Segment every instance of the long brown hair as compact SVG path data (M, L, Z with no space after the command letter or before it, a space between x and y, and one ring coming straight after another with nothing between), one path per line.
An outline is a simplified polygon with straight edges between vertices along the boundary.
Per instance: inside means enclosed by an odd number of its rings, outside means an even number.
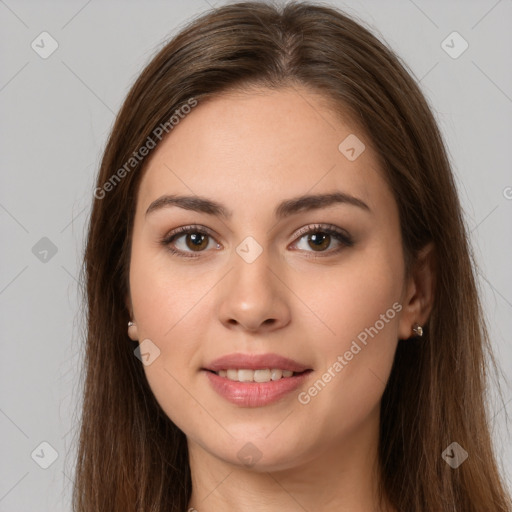
M399 209L404 254L408 270L418 251L431 241L436 246L437 270L434 306L422 339L399 341L392 371L382 398L379 455L382 472L382 491L399 511L459 512L510 511L510 497L501 478L492 447L485 397L488 369L495 366L476 285L475 266L445 146L428 104L404 63L368 29L336 9L318 4L294 2L280 7L261 2L245 2L216 8L192 21L156 54L133 85L116 119L102 159L90 221L82 275L87 310L82 413L73 496L74 512L110 511L184 512L192 492L186 437L163 412L148 385L142 365L133 352L137 344L127 337L128 310L126 304L132 228L138 185L149 157L140 157L139 148L160 142L159 129L193 98L199 102L229 89L257 85L274 88L300 85L322 94L341 112L350 113L359 123L376 150ZM455 440L469 453L469 459L453 470L440 455Z

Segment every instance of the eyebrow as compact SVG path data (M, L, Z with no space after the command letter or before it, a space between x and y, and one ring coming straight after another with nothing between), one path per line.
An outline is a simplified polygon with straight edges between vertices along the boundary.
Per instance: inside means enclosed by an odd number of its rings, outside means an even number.
M340 192L331 193L311 195L304 195L281 202L276 208L274 214L277 219L282 219L303 211L308 211L321 209L336 204L345 204L355 206L371 214L371 210L367 204L360 199L346 193ZM227 210L225 206L213 200L203 197L195 195L191 196L179 195L163 195L151 203L146 212L146 216L151 213L164 208L175 206L185 209L204 213L227 219L231 219L234 212Z

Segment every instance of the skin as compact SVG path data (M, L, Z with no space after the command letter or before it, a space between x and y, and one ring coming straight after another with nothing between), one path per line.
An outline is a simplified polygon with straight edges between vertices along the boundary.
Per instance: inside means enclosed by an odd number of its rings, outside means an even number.
M200 512L224 510L251 511L380 511L376 496L379 471L377 455L380 402L390 371L398 340L411 337L414 323L425 324L431 310L433 273L430 246L420 256L425 263L405 279L398 209L368 137L346 117L336 116L323 98L303 87L230 92L199 104L154 151L139 188L133 231L128 306L136 326L129 331L133 340L151 339L161 354L144 369L151 389L169 418L187 435L194 492L188 505ZM261 407L239 407L215 393L201 369L217 357L234 352L259 354L273 352L305 364L313 370L304 386L275 403ZM402 307L335 376L307 405L299 402L298 393L309 389L365 329L371 326L396 303ZM302 211L278 222L273 213L277 203L300 195L344 191L364 201L372 212L345 203L316 210ZM200 195L221 203L234 213L229 219L172 206L145 213L151 203L164 194ZM314 224L332 224L351 233L355 245L344 247L333 237L318 250L307 234L296 236L298 229ZM179 234L173 246L198 257L194 259L171 254L161 241L172 229L193 224L212 230L198 253L188 235ZM349 134L355 134L367 148L352 162L337 147ZM235 249L249 235L263 248L260 256L248 264ZM259 460L247 468L236 454L249 442L256 446Z

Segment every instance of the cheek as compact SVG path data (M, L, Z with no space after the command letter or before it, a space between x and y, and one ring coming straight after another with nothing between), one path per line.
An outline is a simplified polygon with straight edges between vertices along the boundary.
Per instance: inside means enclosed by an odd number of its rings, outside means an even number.
M326 353L341 350L361 333L373 326L377 323L377 330L385 337L397 335L398 313L400 306L394 305L400 300L402 285L402 265L399 257L384 246L380 247L376 246L350 255L338 265L327 268L322 272L309 273L304 272L294 285L294 289L312 314L309 323L315 322L318 331L327 345L324 348Z
M183 339L180 320L186 319L186 312L188 301L185 295L188 288L180 285L180 294L174 292L179 278L173 274L161 256L141 245L133 243L130 270L130 289L134 315L137 323L139 343L149 339L159 349L159 354L152 364L144 367L150 379L159 374L162 379L168 379L169 375L165 376L165 369L173 373L182 366L177 359L185 358L187 354L187 341L192 338Z
M187 390L192 388L193 375L190 369L197 366L198 343L202 338L199 332L200 324L197 320L197 315L205 314L206 301L200 299L205 293L204 287L197 283L207 283L191 273L186 275L172 270L173 267L167 264L165 255L153 253L145 248L133 244L130 271L130 286L132 302L139 333L139 342L149 339L159 350L158 356L148 365L144 365L144 371L150 387L157 401L170 419L181 429L188 428L208 419L203 417L204 412L193 397Z
M310 397L318 416L334 417L340 428L349 428L367 415L378 403L384 390L392 365L398 339L398 319L402 306L399 302L400 297L402 268L400 258L384 249L377 249L357 254L336 269L332 268L319 280L317 274L315 287L303 280L303 293L308 290L308 304L322 321L315 324L325 333L318 338L317 348L321 359L319 378L304 398L305 403ZM340 407L332 408L333 399ZM347 419L347 410L354 416Z
M170 258L164 250L145 247L141 242L133 245L130 269L130 287L132 302L139 329L139 335L166 342L175 339L176 333L180 331L181 323L187 320L187 316L199 302L204 292L204 287L208 285L208 275L201 275L201 272L184 272L176 265L170 264Z

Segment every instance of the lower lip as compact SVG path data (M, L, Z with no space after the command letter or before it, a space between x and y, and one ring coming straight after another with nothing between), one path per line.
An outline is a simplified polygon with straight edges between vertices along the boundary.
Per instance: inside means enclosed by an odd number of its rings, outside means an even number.
M311 372L311 369L298 375L264 383L233 381L225 377L221 377L210 371L205 371L210 383L216 392L230 402L237 405L245 407L258 407L267 405L275 402L296 389L302 384Z

